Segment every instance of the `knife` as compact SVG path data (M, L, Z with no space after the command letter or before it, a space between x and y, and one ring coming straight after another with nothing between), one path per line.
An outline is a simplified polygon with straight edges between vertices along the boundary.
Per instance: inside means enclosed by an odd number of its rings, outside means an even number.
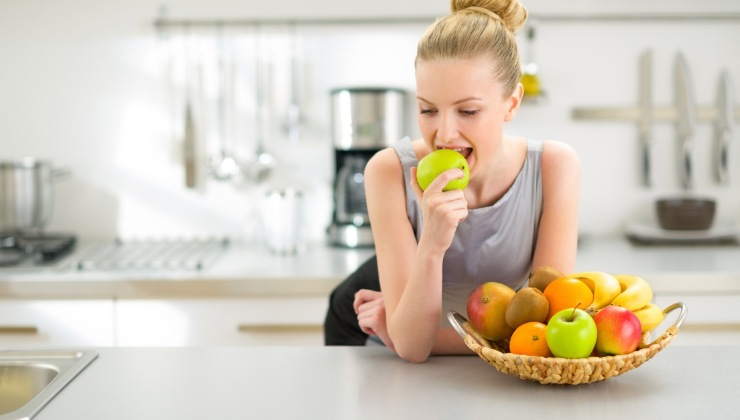
M650 144L652 135L652 106L651 83L652 51L648 50L640 56L639 85L639 117L638 124L639 138L641 153L640 157L642 169L641 177L644 186L651 186Z
M719 84L717 104L717 119L715 125L716 134L715 139L715 179L721 184L726 184L729 182L728 159L728 149L734 133L734 91L732 81L729 72L725 70L722 73Z
M678 148L679 160L678 164L681 186L685 189L692 189L693 185L692 162L691 158L692 140L696 124L697 115L696 104L693 88L689 71L686 61L682 54L678 53L675 60L674 69L675 97L675 104L677 111L676 133L678 142Z

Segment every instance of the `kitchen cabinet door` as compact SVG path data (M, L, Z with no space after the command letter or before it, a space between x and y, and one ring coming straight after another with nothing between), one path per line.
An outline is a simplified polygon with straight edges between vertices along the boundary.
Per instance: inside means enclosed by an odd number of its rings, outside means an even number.
M0 300L0 345L4 348L27 348L46 347L109 346L113 345L113 300Z
M327 297L252 298L228 299L178 299L156 300L120 300L116 302L116 345L121 346L227 346L250 345L323 345L323 322L328 302Z
M662 293L655 296L654 302L663 309L674 303L681 302L686 304L688 309L687 316L676 337L670 345L686 345L735 346L740 345L740 313L737 309L740 304L740 294L729 293L723 294L682 293L677 294ZM656 330L656 334L661 333L677 319L678 310L670 313L665 321Z

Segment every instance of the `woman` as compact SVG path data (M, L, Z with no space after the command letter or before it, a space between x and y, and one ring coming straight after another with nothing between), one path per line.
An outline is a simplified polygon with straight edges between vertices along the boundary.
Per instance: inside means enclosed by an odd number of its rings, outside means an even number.
M354 324L354 318L336 308L348 308L347 295L355 288L353 308L357 315L357 330L378 338L406 361L423 362L432 354L463 354L471 352L444 319L448 308L464 313L467 296L478 284L494 280L518 289L523 286L532 267L548 265L572 273L575 264L579 192L579 159L571 147L555 141L540 142L504 134L504 125L516 116L523 94L519 55L514 33L526 21L527 11L517 0L452 0L452 13L431 25L418 44L416 63L418 122L423 139L412 141L406 139L374 155L365 169L366 200L375 244L380 292L373 282L375 260L370 261L334 291L327 316L327 344L340 324ZM459 168L444 172L422 192L416 180L416 165L423 156L441 148L459 150L466 158L470 168L470 181L465 190L441 191L450 180L464 176Z

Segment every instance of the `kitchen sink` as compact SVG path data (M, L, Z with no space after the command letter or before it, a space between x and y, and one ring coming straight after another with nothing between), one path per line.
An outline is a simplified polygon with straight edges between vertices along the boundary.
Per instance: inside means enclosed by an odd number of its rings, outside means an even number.
M73 350L8 350L0 352L0 420L12 420L31 419L68 384L97 357L97 352L88 350L81 351Z

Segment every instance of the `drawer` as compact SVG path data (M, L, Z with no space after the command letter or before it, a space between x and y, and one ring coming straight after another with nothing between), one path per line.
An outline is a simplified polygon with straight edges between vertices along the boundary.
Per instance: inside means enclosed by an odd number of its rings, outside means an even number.
M327 297L303 298L292 297L286 298L212 299L130 300L116 301L116 344L120 346L220 346L243 345L323 345L323 322L328 303Z
M113 300L5 300L0 302L0 344L5 348L11 347L15 348L81 346L113 346Z

